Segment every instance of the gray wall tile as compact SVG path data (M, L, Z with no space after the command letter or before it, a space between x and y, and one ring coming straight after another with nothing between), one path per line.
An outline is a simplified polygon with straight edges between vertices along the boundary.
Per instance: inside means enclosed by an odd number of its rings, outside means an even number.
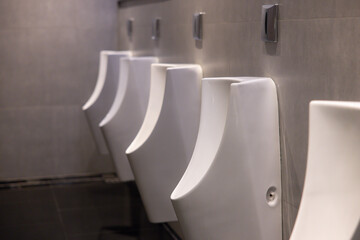
M230 30L230 26L226 24L205 24L204 27L204 38L201 45L200 49L202 54L202 61L199 63L202 65L205 77L209 77L224 76L229 75L229 56L232 50L228 42L230 39L231 34Z
M51 158L51 144L52 140L51 121L51 108L34 107L32 108L18 108L0 109L0 126L1 132L0 139L0 160L2 167L0 171L1 178L6 178L39 177L54 174L54 163Z
M71 8L76 9L75 19L76 27L81 29L94 28L98 28L110 30L117 30L117 1L115 0L106 1L92 0L71 0L73 7Z
M191 32L192 30L191 25L183 25L181 24L177 25L173 25L164 23L161 28L161 35L158 43L155 48L155 55L159 57L162 61L188 62L192 63L201 57L199 54L200 51L196 48L195 42L192 37Z
M262 0L255 0L251 1L241 0L227 0L225 4L224 5L222 15L225 22L242 22L255 21L259 21L259 20L261 16L261 5L266 3ZM272 2L267 0L266 4L270 4Z
M153 48L154 44L151 38L151 28L150 26L146 26L138 25L134 21L132 38L129 44L132 51L135 56L147 55L151 55L155 54Z
M117 49L118 9L116 0L99 1L95 0L0 0L0 151L0 180L61 176L83 174L90 174L115 171L109 158L98 154L81 108L92 92L96 82L99 60L99 51L105 49L113 50Z
M30 178L35 178L51 176L62 176L89 173L94 173L111 172L113 169L112 163L109 158L99 157L97 153L83 114L79 105L74 106L60 107L53 106L51 107L35 107L0 109L0 129L2 134L0 136L0 163L2 167L0 171L0 176L5 179Z
M19 0L3 0L1 1L0 2L0 26L2 26L2 28L8 28L21 27L25 25L26 23L28 12L28 5L27 1Z
M74 174L80 174L84 172L99 173L113 172L113 162L107 157L99 157L91 135L84 115L79 105L73 106L62 106L53 108L52 119L52 131L57 134L52 137L52 148L53 160L55 164L55 170L58 175L68 175L69 168Z
M76 10L73 5L74 5L74 0L64 0L60 1L54 0L28 0L24 2L27 4L26 21L24 26L32 28L37 27L72 27L75 20Z

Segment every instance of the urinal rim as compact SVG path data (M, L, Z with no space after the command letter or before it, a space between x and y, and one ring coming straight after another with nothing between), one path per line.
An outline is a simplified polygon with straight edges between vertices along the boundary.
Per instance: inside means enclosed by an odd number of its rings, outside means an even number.
M354 101L346 101L328 100L311 100L309 104L310 107L315 106L339 107L349 109L360 109L360 102Z
M109 56L114 56L119 55L119 56L124 54L128 55L126 54L131 54L131 51L119 51L105 50L106 51L101 51L101 53L102 53ZM131 57L130 55L129 57Z
M144 143L151 134L157 122L162 108L163 100L165 94L166 78L166 72L168 68L177 66L175 65L177 64L169 63L153 63L151 66L151 72L149 96L148 102L143 121L139 129L139 130L133 140L127 148L125 152L126 155L131 154L139 149ZM153 112L153 109L149 109L152 98L156 98L160 96L156 95L151 96L151 85L153 80L152 78L152 74L153 68L160 68L160 69L165 71L165 78L163 82L164 86L164 92L162 93L161 100L160 108L159 112ZM148 130L148 128L145 128L144 125L149 123L147 122L151 122L153 126L152 129Z
M143 138L141 142L139 139L137 144L135 144L135 139L138 138L138 135L143 133L140 133L140 129L137 135L127 149L126 152L127 155L131 154L142 148L154 134L154 130L158 128L158 122L160 117L163 113L164 110L163 107L164 100L167 82L167 77L165 77L164 85L164 91L162 97L160 109L159 113L155 116L155 123L151 130L149 132L148 136ZM167 72L168 70L177 69L182 69L199 68L199 66L202 72L202 68L201 65L197 64L175 64L177 63L171 64L167 64L170 66L166 67L168 65L165 63L155 63L151 65L154 66L158 66L165 67L166 69L166 75L164 76L167 76ZM146 120L144 118L143 125ZM147 102L150 102L150 98L149 101Z
M122 97L118 100L116 97L109 111L104 118L99 124L99 127L104 127L113 121L118 112L121 111L122 106L125 99L127 95L127 91L126 89ZM147 56L135 57L130 57L132 56L122 59L122 61L129 61L129 65L134 62L138 61L147 60L154 60L156 61L151 64L157 63L159 61L158 57ZM128 71L128 75L126 78L126 83L125 87L127 90L130 79L129 78L129 73Z
M172 201L176 201L186 197L198 188L204 180L208 172L211 168L215 162L218 157L219 151L222 147L225 133L228 127L227 123L228 119L229 109L232 89L261 81L266 81L270 80L275 87L276 87L275 83L271 78L267 77L250 77L244 76L246 77L234 77L204 78L203 81L222 81L226 80L230 81L233 80L234 82L229 84L229 96L227 108L224 128L221 135L221 139L217 149L212 159L208 165L202 173L202 176L197 179L196 182L188 181L187 183L191 183L191 187L181 187L181 190L178 190L178 185L180 189L180 184L184 185L183 180L185 177L192 180L192 174L189 176L185 174L190 166L190 162L194 159L191 157L188 167L177 185L171 194L170 198ZM193 153L195 152L195 146Z
M103 89L106 79L107 68L108 62L108 56L120 56L124 55L125 57L129 57L132 55L131 51L113 51L105 50L100 52L100 60L102 56L103 57L106 57L106 63L102 65L100 61L99 66L98 75L95 87L91 95L87 101L82 107L82 110L85 111L91 108L97 101Z

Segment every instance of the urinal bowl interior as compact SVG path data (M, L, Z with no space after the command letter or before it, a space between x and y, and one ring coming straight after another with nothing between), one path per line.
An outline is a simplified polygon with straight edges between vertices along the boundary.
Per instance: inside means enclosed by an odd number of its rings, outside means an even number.
M126 154L130 154L138 149L148 138L152 132L156 124L161 111L165 91L166 81L166 70L172 67L181 66L176 64L156 63L158 64L152 64L151 69L151 79L149 99L147 108L143 122L141 127L136 136L132 142L126 150Z
M105 140L100 130L98 125L105 116L110 108L115 97L117 86L119 82L119 75L120 67L119 58L126 57L130 56L130 52L124 51L117 52L115 51L102 51L100 54L100 62L99 73L96 85L94 90L91 96L87 102L82 108L86 116L92 132L94 137L95 142L98 149L101 154L108 154L108 150L106 146Z
M155 63L159 60L154 57L131 57L121 59L122 70L120 74L122 75L120 83L118 87L115 99L108 113L99 125L106 140L107 145L115 165L118 177L123 182L135 180L125 153L126 149L134 138L141 125L144 118L149 95L150 85L150 76L151 64Z
M149 103L145 119L137 137L126 151L128 157L135 176L135 179L145 206L146 211L150 221L156 223L160 222L177 221L176 216L170 201L170 195L183 173L190 158L193 147L195 143L199 123L202 70L200 66L192 64L186 65L179 65L153 64L150 96Z

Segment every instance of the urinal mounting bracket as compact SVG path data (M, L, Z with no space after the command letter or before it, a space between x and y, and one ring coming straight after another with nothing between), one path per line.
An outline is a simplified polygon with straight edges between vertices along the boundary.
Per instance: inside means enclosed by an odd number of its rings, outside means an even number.
M276 187L272 186L267 190L266 197L267 204L271 207L273 207L277 205L278 199L278 195Z

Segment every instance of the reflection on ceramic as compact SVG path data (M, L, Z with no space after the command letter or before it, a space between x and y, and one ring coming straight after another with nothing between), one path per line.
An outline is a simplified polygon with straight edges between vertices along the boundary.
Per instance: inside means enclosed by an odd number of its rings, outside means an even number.
M108 113L99 125L104 135L110 153L114 161L118 176L121 181L129 181L134 180L134 177L125 153L126 149L134 138L142 124L145 114L149 96L150 86L151 64L158 62L158 59L154 57L130 57L130 58L121 58L121 80L118 86L115 99Z
M99 151L102 154L108 154L108 150L103 136L98 125L105 116L109 110L112 104L115 97L117 86L119 82L119 73L120 69L119 67L120 63L119 61L121 57L130 57L130 52L126 51L101 51L100 55L100 59L99 72L97 82L94 90L91 96L82 109L85 113Z
M183 174L190 159L195 143L199 124L200 110L200 99L202 71L201 67L196 65L152 64L152 71L150 97L145 119L138 134L126 152L135 176L135 180L139 189L146 211L151 222L161 222L176 221L176 216L170 201L170 194Z
M261 240L278 240L282 238L281 221L281 185L278 107L276 88L274 82L268 78L259 78L242 77L238 78L211 78L203 80L203 89L200 128L195 148L190 162L182 178L171 195L171 199L186 240L213 239L231 240L238 239Z
M309 140L307 169L302 199L293 232L290 239L293 240L314 239L321 240L342 240L359 239L360 203L360 108L360 102L312 101L310 107Z

